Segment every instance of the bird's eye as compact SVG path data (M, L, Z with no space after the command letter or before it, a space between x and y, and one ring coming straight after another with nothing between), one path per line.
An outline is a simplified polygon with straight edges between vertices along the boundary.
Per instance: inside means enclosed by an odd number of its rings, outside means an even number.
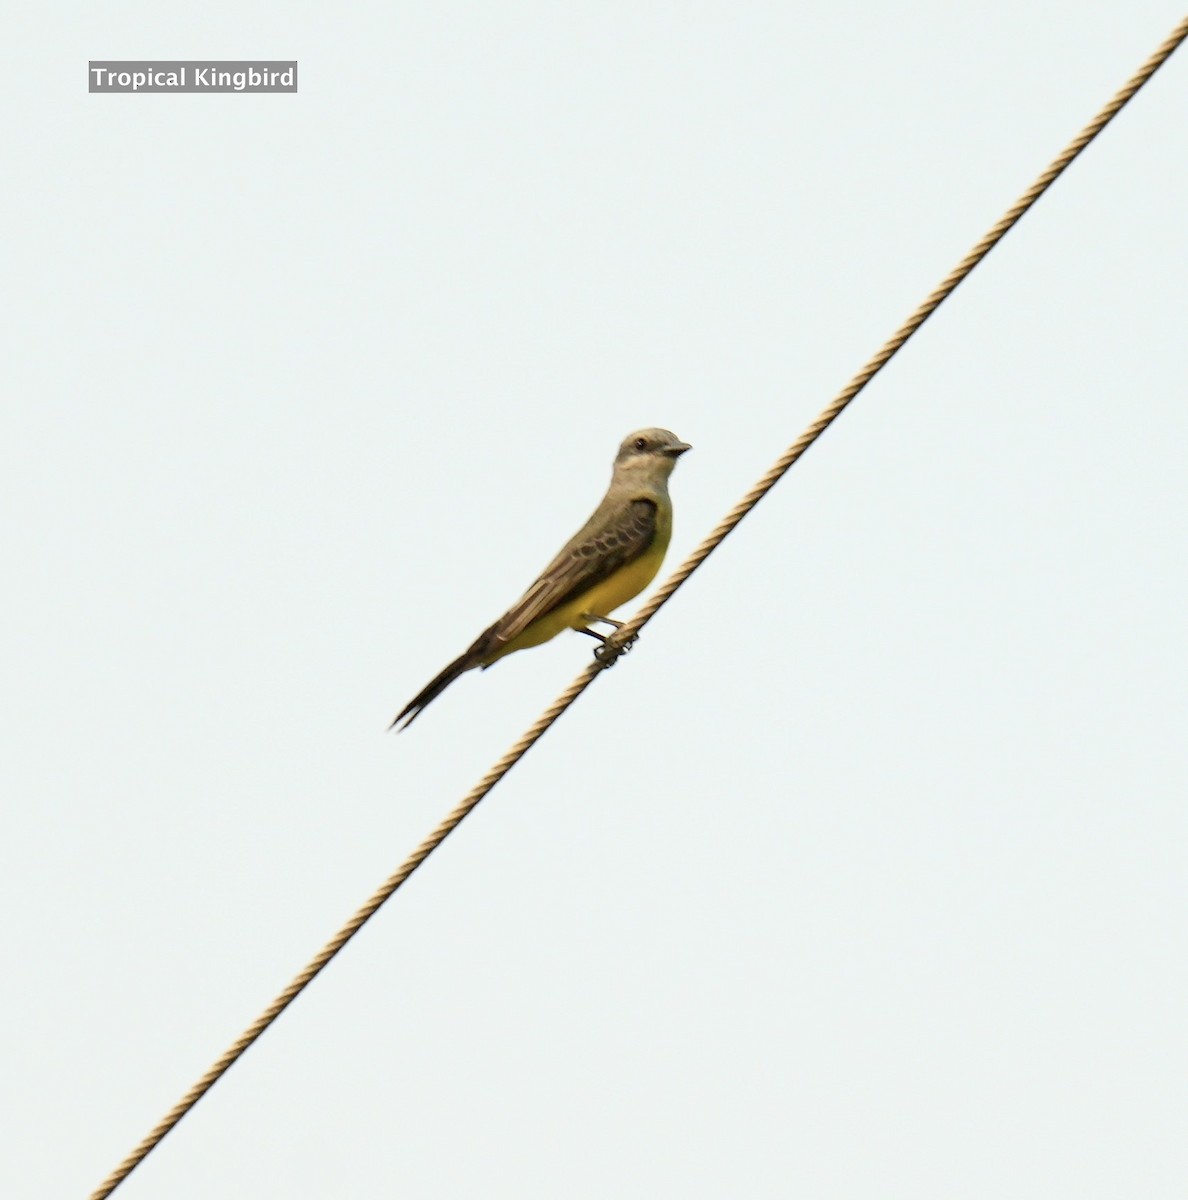
M642 437L639 437L635 439L633 444L635 449L641 451L645 449L647 445L646 439Z

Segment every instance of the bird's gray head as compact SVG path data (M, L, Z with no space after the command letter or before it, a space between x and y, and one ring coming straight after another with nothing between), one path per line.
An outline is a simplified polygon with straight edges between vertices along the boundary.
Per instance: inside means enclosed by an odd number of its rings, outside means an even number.
M664 480L671 474L677 458L691 448L669 430L652 427L630 433L620 446L614 465L616 474L627 472L659 477Z

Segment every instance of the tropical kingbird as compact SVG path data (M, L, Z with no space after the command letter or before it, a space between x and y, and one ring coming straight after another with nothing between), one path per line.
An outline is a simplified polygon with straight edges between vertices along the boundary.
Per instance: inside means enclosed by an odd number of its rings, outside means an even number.
M640 593L656 576L670 541L672 526L672 507L667 485L677 458L691 447L666 429L647 428L628 435L617 452L609 490L591 517L513 607L479 636L470 648L441 672L399 713L391 725L405 727L458 676L475 667L487 668L507 654L544 643L568 627L606 640L588 626L595 622L619 626L608 614Z

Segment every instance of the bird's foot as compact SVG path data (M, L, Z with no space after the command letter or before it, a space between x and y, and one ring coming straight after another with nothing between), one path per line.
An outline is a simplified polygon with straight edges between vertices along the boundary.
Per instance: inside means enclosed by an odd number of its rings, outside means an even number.
M621 638L618 631L609 637L601 639L602 644L595 649L594 656L604 670L614 665L622 655L628 653L638 638L639 634L633 634L625 639Z

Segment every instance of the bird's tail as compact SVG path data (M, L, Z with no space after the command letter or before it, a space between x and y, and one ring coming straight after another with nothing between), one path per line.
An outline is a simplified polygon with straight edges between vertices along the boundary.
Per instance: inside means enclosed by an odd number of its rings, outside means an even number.
M455 660L439 673L394 719L389 728L406 729L420 713L425 708L462 674L480 664L480 660L475 656L472 648Z

